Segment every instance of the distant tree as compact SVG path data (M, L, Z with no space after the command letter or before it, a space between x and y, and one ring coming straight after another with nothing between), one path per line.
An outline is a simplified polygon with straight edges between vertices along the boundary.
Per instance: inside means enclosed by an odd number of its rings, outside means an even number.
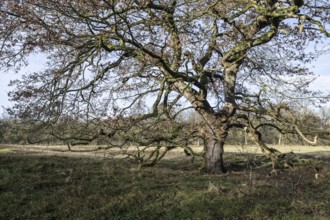
M3 120L5 119L0 118L0 143L4 143L5 138L4 136L4 132L5 134L7 127L7 123Z
M321 139L319 143L325 143L329 142L330 129L329 128L329 112L327 112L326 108L322 108L317 110L310 110L305 108L298 111L297 118L297 124L302 132L307 136L311 137L312 136L316 136Z
M307 46L329 36L330 1L256 0L120 0L20 0L2 2L0 8L0 68L17 70L27 64L27 59L32 53L47 56L48 62L46 70L24 75L22 79L11 82L15 89L10 93L11 99L15 104L9 111L18 117L38 120L53 126L62 117L75 117L87 124L100 119L110 119L114 121L129 117L131 126L120 126L107 132L97 128L98 135L111 136L118 132L129 135L128 139L147 139L140 131L148 131L148 142L143 144L158 143L175 140L180 129L174 130L156 124L166 121L179 129L178 116L187 109L193 109L201 115L204 124L197 130L203 134L205 149L204 170L209 173L225 171L223 156L228 131L234 127L243 129L251 139L261 147L267 156L276 161L279 152L265 145L260 130L263 126L284 127L295 132L311 145L316 143L307 139L299 129L293 109L302 99L317 103L326 99L318 93L309 91L308 87L314 78L304 64L312 61L316 55L305 50Z

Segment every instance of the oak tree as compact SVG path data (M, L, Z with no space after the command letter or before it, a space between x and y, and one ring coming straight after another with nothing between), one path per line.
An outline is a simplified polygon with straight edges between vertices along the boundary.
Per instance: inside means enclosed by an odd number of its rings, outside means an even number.
M189 141L181 136L193 137L197 132L204 140L204 170L210 173L225 171L223 156L228 131L233 128L242 128L251 139L262 148L266 155L275 161L280 152L265 145L260 130L263 126L271 126L283 132L288 129L295 132L311 145L316 143L300 130L293 109L299 104L299 100L310 101L315 104L327 100L320 93L307 90L314 78L305 64L311 62L316 56L308 45L319 43L329 35L330 3L325 0L315 1L275 0L97 0L10 0L0 3L0 67L5 70L18 70L26 64L30 55L46 56L48 60L44 70L24 75L22 79L12 82L14 89L10 94L15 104L9 111L19 117L41 121L50 126L66 118L73 118L87 124L93 124L92 135L82 135L91 139L100 135L111 137L119 134L130 141L135 140L142 145ZM183 112L192 108L203 118L199 128L188 129L177 120Z

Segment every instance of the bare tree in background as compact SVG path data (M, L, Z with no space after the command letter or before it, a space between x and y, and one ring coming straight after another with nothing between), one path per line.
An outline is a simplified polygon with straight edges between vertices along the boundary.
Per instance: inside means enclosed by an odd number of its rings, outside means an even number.
M205 171L209 173L225 171L223 158L225 141L229 130L234 127L245 129L250 138L262 148L266 155L275 160L280 152L266 146L258 129L264 126L273 126L282 131L281 126L294 131L310 144L316 143L299 130L291 107L299 106L299 100L310 101L316 104L327 100L320 93L308 91L308 86L314 79L312 73L303 65L315 59L315 53L307 52L306 47L329 36L330 2L323 0L318 1L298 0L202 0L168 0L164 1L140 0L10 0L1 2L0 9L1 20L0 25L0 65L2 69L18 69L27 64L27 58L34 53L47 56L48 64L44 71L24 75L22 79L11 83L16 88L10 94L15 104L9 111L19 117L37 120L50 125L66 117L97 125L90 137L101 135L110 137L121 132L131 140L142 139L141 144L157 143L180 139L181 143L187 142L178 136L185 131L177 121L181 113L192 108L200 114L203 120L203 126L197 129L205 138ZM99 121L109 120L109 128L103 128ZM264 118L263 123L254 124L252 118Z

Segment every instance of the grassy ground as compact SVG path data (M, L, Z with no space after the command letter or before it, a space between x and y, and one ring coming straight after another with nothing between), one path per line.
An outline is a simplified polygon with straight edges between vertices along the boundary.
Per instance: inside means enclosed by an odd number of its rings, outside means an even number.
M8 148L0 148L0 219L330 219L330 170L329 157L299 156L305 159L292 169L283 170L276 174L268 175L272 167L259 155L226 154L227 167L234 172L221 175L207 175L199 173L199 160L192 163L187 159L174 158L163 161L155 167L140 168L136 165L125 160L112 159L99 157L65 157L57 155L39 155L29 152L15 152ZM320 173L316 180L315 176L316 172Z

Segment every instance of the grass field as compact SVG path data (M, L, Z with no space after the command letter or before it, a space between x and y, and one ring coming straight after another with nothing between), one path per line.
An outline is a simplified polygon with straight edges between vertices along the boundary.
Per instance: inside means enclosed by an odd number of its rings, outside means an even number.
M193 163L182 156L180 152L172 152L173 156L162 161L154 167L141 168L135 164L125 160L93 155L74 156L57 152L52 154L45 150L39 149L30 150L16 147L7 147L1 146L0 151L0 219L330 219L330 159L327 149L296 155L301 160L294 168L280 171L276 174L269 175L271 168L269 162L251 149L239 149L226 155L226 165L232 172L220 175L207 175L199 173L200 159Z

